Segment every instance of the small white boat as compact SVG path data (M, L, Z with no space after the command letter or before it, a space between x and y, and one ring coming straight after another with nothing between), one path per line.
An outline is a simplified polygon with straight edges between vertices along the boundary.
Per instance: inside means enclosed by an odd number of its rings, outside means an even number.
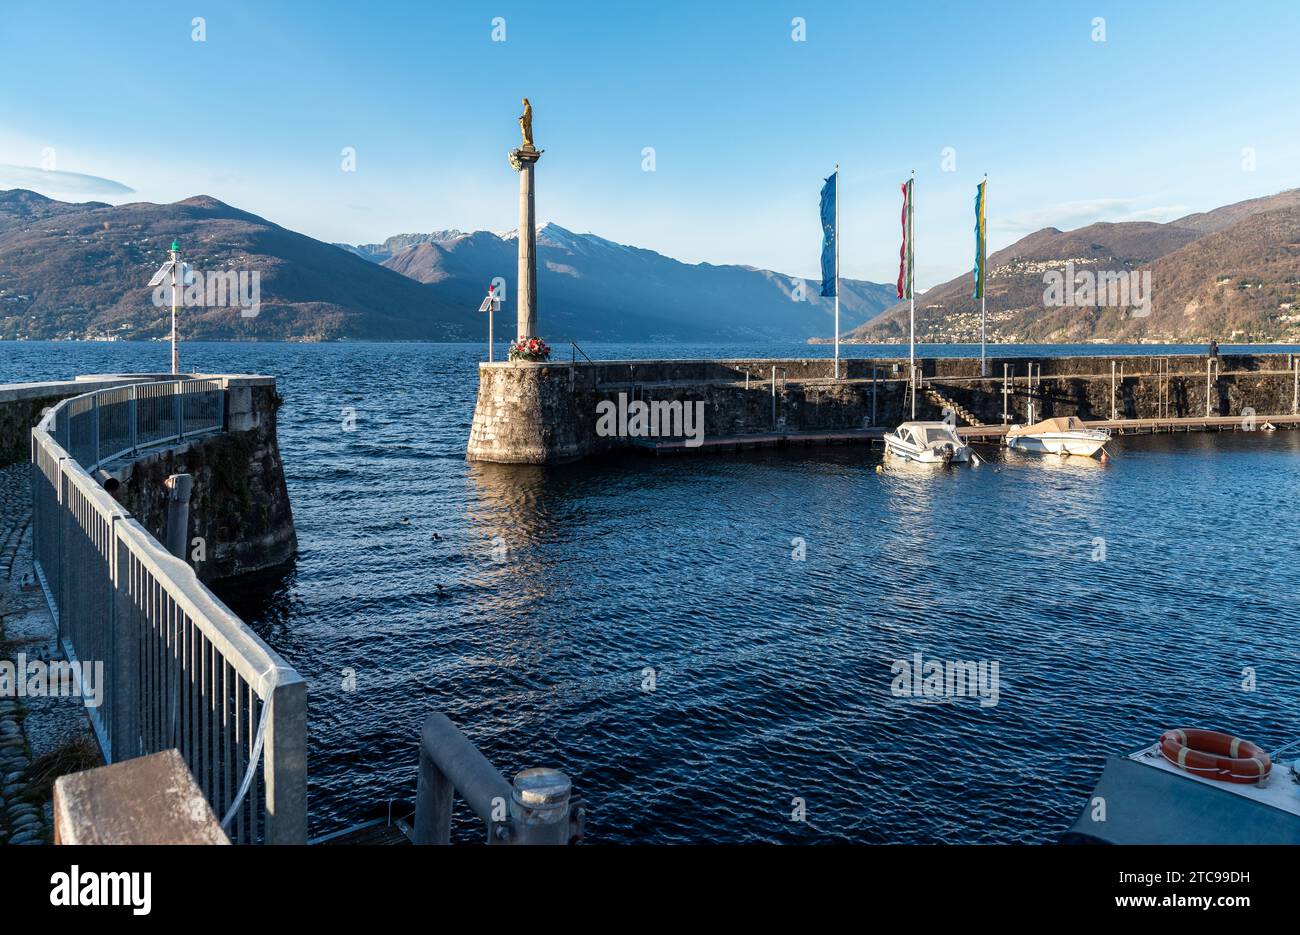
M1110 440L1109 432L1097 429L1089 429L1082 420L1074 416L1047 419L1031 425L1011 425L1006 436L1006 444L1008 448L1030 451L1091 457L1103 448Z
M965 463L972 459L971 449L960 440L952 426L944 422L905 422L892 432L883 435L887 454L920 463Z

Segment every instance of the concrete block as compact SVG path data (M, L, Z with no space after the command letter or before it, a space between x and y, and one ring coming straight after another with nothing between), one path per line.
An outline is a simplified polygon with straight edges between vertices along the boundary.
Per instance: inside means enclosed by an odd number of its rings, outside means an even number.
M227 393L227 404L228 412L232 414L245 414L253 411L252 390L249 386L242 387L231 387Z
M178 750L174 749L57 778L53 787L54 837L55 844L230 844Z

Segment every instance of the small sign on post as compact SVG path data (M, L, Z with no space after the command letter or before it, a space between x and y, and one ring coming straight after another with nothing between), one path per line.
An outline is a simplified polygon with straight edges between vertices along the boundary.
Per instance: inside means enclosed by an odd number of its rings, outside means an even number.
M500 309L501 301L495 283L489 285L489 290L479 309L480 312L487 312L489 317L489 327L488 342L489 362L494 362L494 312Z

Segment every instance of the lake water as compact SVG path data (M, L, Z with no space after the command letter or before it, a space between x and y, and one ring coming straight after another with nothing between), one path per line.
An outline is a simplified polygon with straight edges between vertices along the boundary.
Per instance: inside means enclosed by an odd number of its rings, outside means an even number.
M1051 842L1078 814L1108 755L1149 743L1166 727L1192 725L1232 731L1271 748L1300 738L1299 568L1294 505L1300 495L1300 432L1197 434L1117 439L1111 463L996 454L980 468L877 471L879 449L847 448L658 459L630 455L553 468L480 465L464 461L481 346L405 344L186 344L186 369L276 374L285 400L279 433L302 551L289 573L221 594L310 681L310 810L313 835L335 830L414 798L419 725L428 711L444 710L506 775L533 764L563 767L588 805L592 842ZM166 368L166 344L0 343L0 382L60 378L79 373ZM926 660L998 663L997 704L970 697L933 704L894 694L892 662ZM830 347L585 347L591 357L828 356ZM1154 352L1149 348L1081 347L1075 353ZM341 431L343 408L356 408L357 432ZM461 805L460 835L477 836ZM807 821L791 820L800 799Z

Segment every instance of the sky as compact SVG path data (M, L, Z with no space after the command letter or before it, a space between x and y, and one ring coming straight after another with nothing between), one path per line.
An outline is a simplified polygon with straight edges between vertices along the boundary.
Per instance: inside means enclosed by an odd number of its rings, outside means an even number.
M818 194L824 178L840 164L841 275L890 283L897 277L901 181L916 170L916 285L929 288L972 267L974 186L987 173L990 250L1047 225L1069 230L1095 221L1164 220L1300 185L1300 85L1294 71L1300 4L1288 2L1211 3L1101 0L974 3L765 2L381 2L21 3L0 2L0 188L24 187L67 200L168 202L203 193L322 240L364 244L400 233L447 229L507 231L518 225L518 182L505 157L519 142L520 99L531 98L536 144L546 151L536 170L537 219L693 262L744 264L819 278Z

